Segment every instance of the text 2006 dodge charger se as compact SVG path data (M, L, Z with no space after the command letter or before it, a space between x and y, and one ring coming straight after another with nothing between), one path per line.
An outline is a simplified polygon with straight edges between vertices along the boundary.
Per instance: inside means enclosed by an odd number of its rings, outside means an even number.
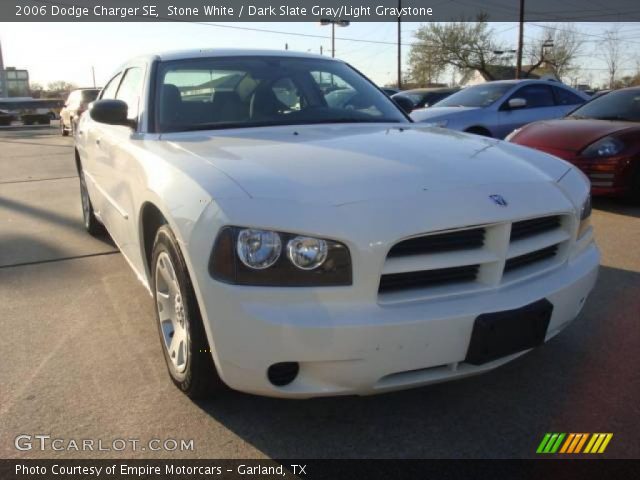
M342 61L286 52L214 50L167 54L135 59L119 69L81 120L76 137L76 154L86 228L93 234L105 226L142 282L153 294L162 346L172 380L190 397L201 396L222 385L257 394L286 397L376 393L462 377L492 369L553 337L577 316L596 280L599 256L590 225L589 184L583 174L569 164L546 154L497 140L413 124L393 102L361 74ZM334 103L337 89L352 92Z

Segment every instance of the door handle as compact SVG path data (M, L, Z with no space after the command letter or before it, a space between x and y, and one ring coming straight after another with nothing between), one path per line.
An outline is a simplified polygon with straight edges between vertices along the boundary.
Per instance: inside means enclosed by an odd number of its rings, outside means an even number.
M101 142L99 138L95 140L96 145L99 146L100 146Z

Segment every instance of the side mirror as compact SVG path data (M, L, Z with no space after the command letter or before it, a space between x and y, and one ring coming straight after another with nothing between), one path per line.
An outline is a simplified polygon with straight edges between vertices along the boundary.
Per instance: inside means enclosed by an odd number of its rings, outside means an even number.
M127 118L128 112L128 107L126 103L120 100L109 99L107 100L97 100L92 103L89 112L92 119L97 122L112 125L119 125L133 127L135 126L135 122Z
M393 96L392 99L404 112L408 114L412 112L414 108L414 105L412 101L406 97L401 95L397 95L399 96Z
M508 101L508 105L510 109L517 109L526 107L527 103L525 99L521 98L513 98Z

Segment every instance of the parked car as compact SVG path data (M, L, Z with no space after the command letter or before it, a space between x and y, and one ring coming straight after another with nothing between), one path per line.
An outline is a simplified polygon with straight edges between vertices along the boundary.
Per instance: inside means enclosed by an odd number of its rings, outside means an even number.
M392 96L400 92L400 90L396 88L386 87L381 87L381 89L386 95L391 96Z
M508 80L506 81L496 81L467 87L437 103L429 109L416 111L411 114L413 120L433 126L444 127L490 137L503 138L515 129L535 121L562 117L589 99L589 96L562 84L545 80Z
M407 98L413 105L412 111L413 110L429 107L452 94L460 90L460 88L421 88L417 89L413 89L404 91L392 96L395 101L401 98Z
M413 124L394 102L346 62L321 56L281 51L201 50L136 58L118 69L79 124L75 150L85 227L93 234L105 226L144 286L152 293L162 350L172 381L191 398L207 395L223 383L237 390L266 395L299 398L327 395L366 394L405 388L482 373L507 362L556 335L577 316L597 277L599 254L589 225L589 183L577 169L552 156L509 143ZM329 77L355 91L360 100L348 107L329 107L318 80ZM236 75L217 91L210 81Z
M96 99L101 89L93 88L75 89L70 93L60 113L60 131L63 136L68 136L71 132L72 136L76 130L78 121L83 112L87 110L89 104Z
M640 202L640 86L610 92L594 99L560 120L533 123L515 131L507 138L511 142L527 146L553 154L577 166L590 178L593 195L623 196Z
M10 112L6 110L0 110L0 126L9 126L15 118L13 114Z

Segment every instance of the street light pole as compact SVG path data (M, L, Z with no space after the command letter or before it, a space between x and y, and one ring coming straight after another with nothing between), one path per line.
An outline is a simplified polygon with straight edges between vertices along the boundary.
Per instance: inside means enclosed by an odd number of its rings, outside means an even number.
M515 78L520 80L522 72L523 41L524 19L525 0L520 0L519 22L519 26L518 45L517 50L516 73Z
M350 21L337 19L330 19L326 18L320 20L320 24L323 26L327 25L331 25L332 29L331 39L331 43L332 57L335 57L335 26L337 25L341 27L346 27L350 25Z
M332 58L335 58L335 22L334 20L331 24L332 30Z
M398 89L402 89L401 56L401 16L398 16L397 31L397 85ZM398 0L398 12L402 11L401 8L401 0Z

